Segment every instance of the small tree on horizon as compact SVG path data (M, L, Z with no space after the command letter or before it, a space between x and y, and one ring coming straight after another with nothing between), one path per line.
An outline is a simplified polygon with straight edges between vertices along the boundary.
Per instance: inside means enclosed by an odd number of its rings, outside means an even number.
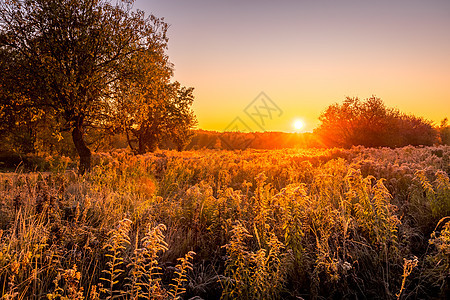
M315 133L323 144L327 146L343 147L347 148L356 145L362 145L368 147L399 147L409 145L432 145L438 142L437 130L433 126L431 122L417 116L404 114L397 110L392 108L387 108L381 99L373 96L362 101L358 98L347 97L342 104L336 103L329 106L319 117L320 124Z

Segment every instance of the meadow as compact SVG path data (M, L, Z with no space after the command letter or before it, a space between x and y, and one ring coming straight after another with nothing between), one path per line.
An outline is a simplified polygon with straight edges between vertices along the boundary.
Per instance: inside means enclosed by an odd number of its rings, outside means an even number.
M0 290L3 299L351 299L415 299L444 298L450 294L450 146L409 147L395 149L383 148L255 150L231 151L218 150L164 151L143 155L134 155L124 150L93 154L93 171L81 176L70 170L72 160L65 158L48 158L32 172L19 169L0 174Z

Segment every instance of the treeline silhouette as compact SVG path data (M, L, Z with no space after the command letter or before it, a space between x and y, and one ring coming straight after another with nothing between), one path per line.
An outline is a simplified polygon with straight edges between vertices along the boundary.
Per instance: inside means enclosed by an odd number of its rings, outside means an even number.
M196 130L191 142L187 145L187 149L194 150L206 148L207 149L219 149L232 150L237 149L242 150L247 148L258 149L273 149L294 148L298 147L303 148L314 147L318 147L319 145L313 133L296 133L274 132L252 132L248 133L240 132L223 132L200 130Z
M396 109L387 108L380 98L373 97L363 100L356 98L347 98L340 104L332 104L322 113L319 119L322 123L313 132L299 133L273 132L223 132L203 130L194 130L190 133L191 137L181 150L217 149L222 150L266 149L300 148L316 148L339 147L346 148L359 145L367 147L387 147L394 148L409 145L417 146L421 145L426 146L441 144L450 144L450 125L446 117L438 126L423 118L402 113ZM31 126L17 126L7 131L3 131L0 137L0 161L20 161L20 155L27 154L54 154L74 157L78 154L72 142L70 132L55 133L43 123L36 122ZM103 131L99 129L90 131L85 140L87 145L97 152L120 149L129 147L126 134L122 132L116 133ZM180 144L168 138L160 141L158 148L180 150Z
M416 146L430 146L438 144L450 144L450 126L446 117L439 125L434 125L432 121L410 114L406 114L394 108L388 108L380 98L373 96L363 100L356 98L347 97L341 104L337 103L331 105L319 116L320 124L312 133L258 132L254 133L201 131L196 132L187 149L244 149L248 148L259 149L267 149L325 147L336 147L349 148L353 146L378 147L384 147L395 148L409 145ZM166 145L171 148L170 144Z

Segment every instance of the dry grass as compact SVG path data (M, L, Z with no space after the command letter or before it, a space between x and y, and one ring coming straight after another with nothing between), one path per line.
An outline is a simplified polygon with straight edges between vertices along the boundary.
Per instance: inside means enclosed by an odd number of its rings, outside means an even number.
M94 155L95 166L90 174L80 177L65 169L67 159L63 160L64 165L53 164L49 173L4 173L0 175L0 286L2 299L186 299L197 296L207 299L374 298L395 299L443 297L449 292L450 238L450 146L424 148L378 149L355 148L351 149L310 150L161 152L138 157L124 151Z

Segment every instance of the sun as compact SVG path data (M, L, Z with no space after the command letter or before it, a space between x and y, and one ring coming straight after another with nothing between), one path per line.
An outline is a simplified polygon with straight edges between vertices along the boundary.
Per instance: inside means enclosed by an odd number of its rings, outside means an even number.
M293 128L297 131L301 130L304 126L304 124L302 120L298 119L296 119L293 123Z

